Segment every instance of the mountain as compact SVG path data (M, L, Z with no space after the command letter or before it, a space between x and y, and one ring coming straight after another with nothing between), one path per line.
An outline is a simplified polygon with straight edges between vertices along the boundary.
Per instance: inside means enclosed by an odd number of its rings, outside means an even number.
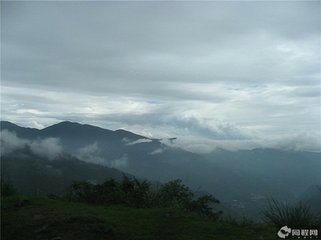
M22 138L26 138L32 140L39 138L46 138L50 137L59 138L62 144L67 151L71 152L76 153L79 148L95 143L95 142L105 148L114 148L121 145L120 143L123 141L133 142L139 139L148 139L144 137L124 130L119 130L113 131L85 124L82 124L66 121L50 126L41 130L36 129L32 128L24 128L9 122L5 121L1 121L1 129L4 130L5 129L9 131L15 132L18 137Z
M7 130L13 132L14 132L21 138L33 139L37 137L41 131L39 129L31 128L24 128L10 122L6 121L1 121L0 124L0 129L3 130Z
M1 157L1 175L4 179L9 180L14 183L17 188L24 193L48 193L60 195L66 192L67 188L75 181L87 181L95 183L100 183L111 178L118 180L122 179L126 174L118 170L82 161L68 154L63 154L54 160L50 160L44 156L40 156L31 151L27 146L25 148L14 151Z
M73 141L76 139L85 143L89 141L110 141L108 142L120 141L124 138L128 138L128 140L133 141L140 139L145 139L145 137L123 130L119 130L113 131L94 126L85 124L82 124L66 121L45 128L40 131L40 136L45 137L56 137L60 138L65 141L72 139Z
M89 125L69 122L62 122L40 130L29 128L24 128L8 122L1 122L1 129L15 132L18 137L28 139L32 141L54 137L59 139L64 151L84 161L118 169L138 177L160 182L165 182L179 178L193 190L209 192L214 195L234 211L254 215L265 206L267 199L273 197L283 201L295 202L309 187L321 184L321 153L298 151L286 151L274 149L260 149L233 151L229 151L221 149L208 154L197 154L175 147L171 144L167 145L158 140L152 139L123 130L113 131Z

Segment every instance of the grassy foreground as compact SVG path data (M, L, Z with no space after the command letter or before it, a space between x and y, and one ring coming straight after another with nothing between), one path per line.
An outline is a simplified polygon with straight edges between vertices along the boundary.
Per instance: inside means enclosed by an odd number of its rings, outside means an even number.
M99 240L145 240L149 239L162 240L193 240L197 239L220 240L270 240L277 239L275 229L262 224L243 224L226 221L214 221L207 218L201 217L196 214L184 212L178 209L141 209L117 206L96 206L79 203L74 203L46 197L24 196L13 196L2 199L1 210L1 239L6 240Z

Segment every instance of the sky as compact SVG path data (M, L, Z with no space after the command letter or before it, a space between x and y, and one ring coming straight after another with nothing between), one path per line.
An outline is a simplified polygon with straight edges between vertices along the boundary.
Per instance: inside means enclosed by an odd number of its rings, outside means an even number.
M286 149L321 151L321 101L320 62L321 22L319 1L243 1L167 2L147 1L113 2L103 1L93 2L71 1L31 2L23 1L11 2L1 1L1 118L26 127L42 128L66 120L95 125L110 129L125 129L149 137L160 138L177 137L175 145L197 152L208 152L217 148L238 149L248 149L258 147L276 147Z

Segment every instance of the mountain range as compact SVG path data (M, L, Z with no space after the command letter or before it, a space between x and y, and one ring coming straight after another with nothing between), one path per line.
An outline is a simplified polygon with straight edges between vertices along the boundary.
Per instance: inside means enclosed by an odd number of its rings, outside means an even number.
M220 200L232 212L254 216L266 205L268 199L272 198L293 203L303 200L317 206L319 198L321 203L321 191L317 190L321 183L321 154L317 152L294 151L274 149L259 149L232 151L219 149L208 154L198 154L175 147L171 144L165 144L157 139L153 139L123 130L114 131L101 128L95 126L70 122L62 122L43 129L25 128L6 121L1 121L1 144L10 151L2 148L1 166L2 175L9 177L29 191L35 190L35 184L22 184L28 176L34 176L33 182L41 181L43 185L36 187L42 191L62 192L68 183L74 180L86 180L100 182L107 178L112 177L118 179L124 174L129 174L152 181L163 182L179 178L194 191L211 193ZM54 157L45 155L49 152L56 147L58 147ZM43 143L54 143L55 147L44 147ZM59 175L65 174L63 182ZM32 147L26 149L28 144ZM39 151L43 148L47 151ZM22 148L20 142L24 143Z

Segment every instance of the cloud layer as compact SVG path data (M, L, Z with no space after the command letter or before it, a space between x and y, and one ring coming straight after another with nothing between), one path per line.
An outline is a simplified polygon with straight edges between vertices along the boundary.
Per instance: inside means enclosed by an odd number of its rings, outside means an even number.
M3 2L1 11L2 43L2 76L1 89L2 101L1 112L2 118L22 125L41 128L62 120L70 120L93 124L112 129L123 128L154 138L178 137L177 144L184 146L193 145L192 149L223 147L246 148L257 146L270 146L272 141L285 148L320 149L320 21L320 2L263 2Z
M48 158L49 160L53 160L63 153L63 148L58 138L52 138L38 139L33 141L24 139L17 137L15 133L6 130L2 130L0 134L1 146L1 156L8 154L16 150L23 149L27 147L35 154L40 156Z

